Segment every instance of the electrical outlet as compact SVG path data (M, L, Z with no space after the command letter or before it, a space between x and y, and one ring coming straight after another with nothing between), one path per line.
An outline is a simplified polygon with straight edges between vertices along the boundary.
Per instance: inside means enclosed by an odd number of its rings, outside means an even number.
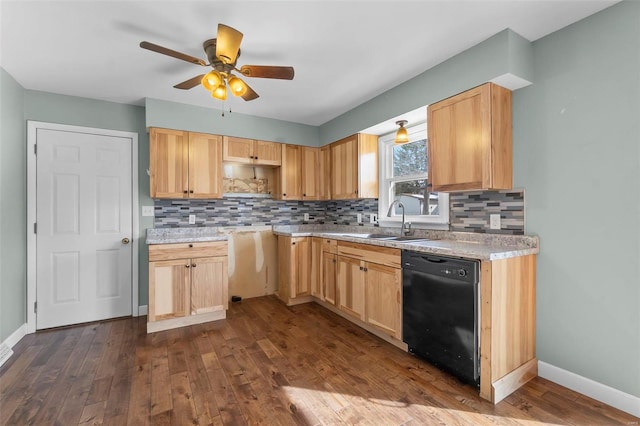
M309 213L304 213L303 218L304 221L307 222L310 220L309 215Z
M357 223L362 223L362 213L357 213Z
M490 217L490 229L501 229L501 218L500 214L491 214Z
M378 221L378 216L379 215L371 213L369 217L370 219L370 223L372 224L376 224Z
M194 214L190 214L189 217L189 224L195 224L196 222L196 215Z
M145 217L153 217L154 215L154 206L142 206L142 216Z

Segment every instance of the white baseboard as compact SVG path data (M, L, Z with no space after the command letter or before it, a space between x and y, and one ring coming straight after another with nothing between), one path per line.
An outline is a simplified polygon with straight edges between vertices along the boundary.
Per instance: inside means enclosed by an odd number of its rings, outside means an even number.
M544 378L611 406L636 416L640 417L640 398L576 374L544 362L538 361L538 376Z
M13 353L12 349L27 333L27 325L26 323L22 325L2 342L0 344L1 349L0 350L1 354L0 359L0 367L10 358Z
M148 305L143 305L138 307L138 316L143 316L148 314Z

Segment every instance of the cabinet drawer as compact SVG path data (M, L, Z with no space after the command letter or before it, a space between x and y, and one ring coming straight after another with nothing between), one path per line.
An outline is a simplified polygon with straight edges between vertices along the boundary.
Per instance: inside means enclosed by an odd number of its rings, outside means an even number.
M337 254L337 240L334 240L322 238L322 251L334 254Z
M228 246L227 241L215 241L213 242L176 243L172 244L158 244L149 246L149 261L171 260L176 259L204 257L221 256L228 256Z
M346 256L363 260L369 262L385 265L395 268L401 268L400 251L399 249L347 242L340 241L338 245L338 255Z

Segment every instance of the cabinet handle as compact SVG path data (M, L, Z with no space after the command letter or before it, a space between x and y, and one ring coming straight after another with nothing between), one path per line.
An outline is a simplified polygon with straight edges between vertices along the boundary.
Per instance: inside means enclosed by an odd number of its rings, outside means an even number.
M256 156L253 158L256 160L258 160L258 157Z
M190 268L190 265L188 264L184 266L187 268Z
M306 197L307 196L306 193L303 193L303 196Z
M283 193L283 196L287 196L287 194L285 193Z
M364 270L366 273L368 270L368 268L365 267Z
M296 243L297 242L292 242L292 245L295 245Z
M362 272L364 269L361 265L359 268Z
M193 263L190 265L194 268L198 265L194 263Z
M193 194L195 192L193 190L189 190L189 193Z
M189 248L193 248L193 244L189 244L188 246Z
M186 190L184 190L183 193L186 194L189 192Z

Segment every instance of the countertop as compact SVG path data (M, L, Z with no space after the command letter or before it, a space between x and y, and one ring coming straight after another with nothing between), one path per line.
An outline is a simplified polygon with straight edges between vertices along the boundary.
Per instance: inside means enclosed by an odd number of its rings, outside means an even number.
M403 242L363 238L349 234L358 233L358 230L345 230L319 229L288 226L275 226L273 232L277 235L296 237L308 236L325 238L408 250L425 253L451 256L482 260L496 260L539 253L539 239L535 236L519 236L492 234L482 234L441 231L417 231L417 235L429 239L425 241ZM385 233L399 235L399 229L373 228L374 229L360 227L359 233Z
M300 225L298 226L273 226L273 232L277 235L296 237L310 236L409 250L419 252L468 258L482 260L496 260L539 253L539 240L537 236L519 236L495 234L485 234L442 231L416 230L416 235L429 239L425 241L405 242L359 238L356 234L372 233L381 234L398 235L400 229L390 228L354 226L324 225ZM228 240L228 232L234 232L231 228L207 227L195 227L191 228L163 228L147 230L147 244L165 244L190 242L221 241ZM251 227L241 227L241 231L248 231Z

